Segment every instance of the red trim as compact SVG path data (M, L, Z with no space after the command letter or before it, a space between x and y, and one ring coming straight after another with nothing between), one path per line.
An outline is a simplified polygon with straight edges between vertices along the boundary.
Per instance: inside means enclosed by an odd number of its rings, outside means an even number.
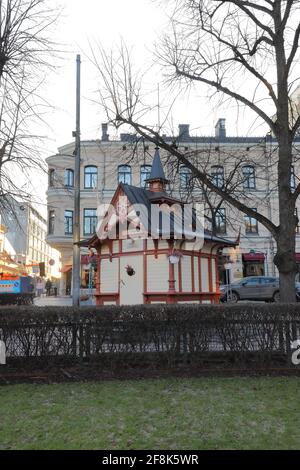
M178 288L179 292L182 292L182 258L180 258L178 265Z
M213 292L213 288L212 271L212 260L210 257L208 260L208 267L209 283L209 291L212 292Z
M296 262L299 263L300 263L300 253L296 253Z

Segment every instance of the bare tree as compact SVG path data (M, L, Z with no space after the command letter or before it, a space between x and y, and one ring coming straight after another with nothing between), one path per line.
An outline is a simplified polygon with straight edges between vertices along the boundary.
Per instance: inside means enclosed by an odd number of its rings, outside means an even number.
M245 214L254 218L268 229L276 241L277 249L274 262L279 271L281 302L295 301L294 279L296 271L295 248L295 232L298 220L295 214L295 204L300 192L300 184L293 190L290 185L291 171L293 159L292 145L300 123L299 111L291 105L289 97L299 78L296 67L299 56L298 46L300 33L299 12L299 1L271 0L248 1L244 0L176 0L174 11L172 18L172 34L165 38L158 54L160 61L170 69L169 82L201 83L223 96L234 101L255 114L260 121L265 123L277 140L278 150L276 156L279 215L279 225L274 224L264 213L252 211L252 206L224 188L216 186L206 173L187 159L183 152L166 141L158 130L145 121L146 109L140 94L140 81L133 73L128 52L123 47L118 56L108 57L101 48L93 50L92 60L98 68L104 84L101 99L108 115L108 120L118 126L128 124L140 135L169 152L190 169L194 177L225 201Z
M43 120L43 115L48 104L38 93L39 87L45 78L46 68L52 67L49 53L54 51L54 42L49 38L51 26L57 19L59 12L53 8L48 0L0 0L0 208L9 205L10 197L18 197L22 199L27 199L31 197L31 190L26 188L26 182L32 182L32 172L43 170L46 171L46 167L40 156L41 145L40 138L30 129Z

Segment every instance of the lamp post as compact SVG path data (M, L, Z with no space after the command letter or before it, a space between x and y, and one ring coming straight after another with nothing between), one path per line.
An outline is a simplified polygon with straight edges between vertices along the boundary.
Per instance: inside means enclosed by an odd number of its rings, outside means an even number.
M80 55L77 55L76 61L77 63L76 97L76 131L72 134L75 138L75 163L74 186L74 216L73 239L73 259L72 282L73 286L72 295L72 300L73 306L80 306L80 248L79 244L80 240L80 72L81 62Z

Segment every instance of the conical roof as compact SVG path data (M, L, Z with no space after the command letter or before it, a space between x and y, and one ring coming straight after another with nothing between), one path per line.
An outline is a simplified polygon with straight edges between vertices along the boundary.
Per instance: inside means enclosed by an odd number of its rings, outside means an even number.
M163 168L160 157L159 148L156 148L152 165L151 173L149 177L146 181L157 181L168 182L168 181L165 176Z

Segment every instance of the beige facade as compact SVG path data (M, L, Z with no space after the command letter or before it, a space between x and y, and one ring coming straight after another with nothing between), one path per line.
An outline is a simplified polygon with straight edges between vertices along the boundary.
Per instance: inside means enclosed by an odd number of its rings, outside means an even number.
M217 181L221 177L235 196L268 217L273 223L278 223L278 209L276 171L277 156L276 143L272 137L226 137L225 120L221 119L217 123L215 137L196 137L190 135L188 125L180 125L176 145L198 166ZM104 125L102 139L82 142L81 157L81 235L82 239L91 237L95 222L94 215L99 203L110 201L120 181L138 187L142 185L146 170L150 168L154 153L154 145L148 142L137 142L128 134L121 134L118 141L110 141ZM276 249L275 241L265 227L234 209L213 193L208 191L191 178L188 171L178 165L173 157L161 151L166 177L171 181L167 191L173 196L187 201L202 202L206 208L206 213L210 218L210 210L207 197L213 207L218 207L218 225L216 234L234 241L240 232L240 244L238 248L229 248L225 249L232 262L231 279L256 274L277 275L273 260ZM72 263L72 219L73 203L72 172L68 170L74 170L74 143L60 147L57 154L47 158L49 173L49 186L47 194L48 212L48 229L47 242L54 248L61 252L62 270L61 292L66 291L70 286L70 271ZM291 173L291 183L297 185L299 181L300 171L298 160L300 141L296 140L294 147L294 166ZM83 287L87 287L86 282L88 266L83 265ZM300 234L296 233L296 252L300 254ZM220 265L220 281L225 282L224 271ZM208 218L207 227L212 228ZM173 138L165 138L171 142Z

